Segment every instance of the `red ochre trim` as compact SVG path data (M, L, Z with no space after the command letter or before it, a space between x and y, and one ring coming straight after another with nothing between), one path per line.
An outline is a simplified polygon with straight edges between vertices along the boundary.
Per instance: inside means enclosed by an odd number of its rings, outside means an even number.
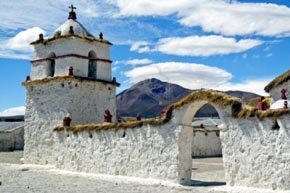
M57 56L54 58L45 58L41 59L31 60L31 63L40 62L47 61L53 59L59 59L63 58L72 57L83 59L89 60L90 58L89 57L76 54L66 54L68 55ZM95 61L100 61L105 62L112 63L112 61L107 59L96 58L94 59L90 59Z

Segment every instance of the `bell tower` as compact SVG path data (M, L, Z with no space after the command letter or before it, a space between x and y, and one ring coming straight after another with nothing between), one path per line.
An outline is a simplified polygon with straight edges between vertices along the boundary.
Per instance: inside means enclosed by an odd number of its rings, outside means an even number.
M40 33L38 39L30 44L34 46L34 55L31 64L31 74L23 84L26 88L27 97L26 102L26 109L25 140L24 157L26 162L31 163L46 164L54 161L46 158L50 156L41 156L44 154L53 154L53 152L43 152L42 147L49 151L47 147L53 145L53 129L57 126L62 124L63 118L70 115L72 125L103 122L103 115L106 110L109 110L113 116L114 121L116 118L116 87L118 84L115 78L112 78L112 73L110 55L110 49L111 43L103 38L103 34L101 32L98 38L94 36L86 30L84 26L78 22L75 7L71 4L68 19L60 26L55 31L51 36L46 38Z

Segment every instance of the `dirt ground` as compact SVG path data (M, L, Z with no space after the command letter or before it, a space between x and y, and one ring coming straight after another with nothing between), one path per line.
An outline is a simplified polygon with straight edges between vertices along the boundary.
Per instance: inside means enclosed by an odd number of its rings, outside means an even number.
M97 174L91 174L65 171L57 169L51 166L45 166L21 164L20 159L22 156L23 152L20 151L16 152L0 152L0 193L190 193L249 193L272 193L271 191L247 189L235 189L225 186L222 159L220 158L213 158L193 159L192 182L191 186L183 186L163 181L151 179L145 179L120 176L113 176Z

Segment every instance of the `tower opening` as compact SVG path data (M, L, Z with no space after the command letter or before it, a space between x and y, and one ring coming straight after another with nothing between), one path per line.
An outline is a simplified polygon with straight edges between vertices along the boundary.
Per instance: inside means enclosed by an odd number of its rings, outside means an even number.
M54 77L55 73L55 57L56 57L55 53L50 53L48 57L48 71L47 76Z
M91 78L96 79L97 77L96 78L97 72L97 67L96 60L97 56L96 58L96 53L94 51L90 51L88 55L89 60L88 67L88 77Z

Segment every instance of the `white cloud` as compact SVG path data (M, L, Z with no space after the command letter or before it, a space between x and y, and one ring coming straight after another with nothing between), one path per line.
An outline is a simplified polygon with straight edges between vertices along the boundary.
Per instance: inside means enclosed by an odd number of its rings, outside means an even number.
M16 107L7 109L1 112L0 111L0 116L4 116L2 117L9 116L20 115L24 115L25 113L25 107L23 106L19 106L21 107Z
M151 51L151 48L149 46L149 42L143 41L135 41L137 42L132 42L131 46L130 51L135 51L139 53L142 53Z
M45 31L38 27L33 27L26 30L20 32L13 37L6 41L0 41L0 57L3 58L10 58L27 59L31 58L32 53L33 49L30 43L38 39L39 34L41 33L45 35Z
M167 62L165 63L157 63L135 68L129 71L125 72L125 76L126 76L130 79L132 83L136 83L143 80L151 78L156 78L168 82L177 84L182 86L186 88L192 89L209 88L219 90L239 90L257 93L258 94L265 94L264 89L265 85L272 79L251 79L236 83L231 82L233 75L225 70L217 67L213 67L202 64L189 63L171 62Z
M51 0L42 0L40 4L33 0L21 0L21 4L19 1L1 0L0 13L0 25L2 29L16 30L21 29L31 28L33 26L39 26L47 30L49 29L51 30L56 28L60 23L65 21L68 15L68 6L72 4L77 7L78 16L85 17L94 17L98 16L104 12L104 10L109 11L106 7L107 3L107 0L56 0L52 2Z
M42 29L38 27L33 27L26 30L20 32L15 36L13 38L9 39L6 45L8 49L23 51L32 51L33 49L30 43L38 39L40 33L41 34L45 35L45 31Z
M161 80L178 84L184 87L194 89L203 87L206 88L214 86L215 87L221 84L228 82L232 77L230 73L222 69L216 67L212 67L201 64L188 63L170 62L164 63L157 63L141 67L138 67L126 72L125 71L125 75L131 79L132 83L136 83L143 80L150 78L156 78Z
M221 0L182 0L178 1L174 0L161 0L157 1L153 0L116 0L122 16L165 16L176 13L181 24L192 27L199 26L206 32L213 32L228 35L241 35L254 34L266 36L271 36L290 35L290 8L285 6L268 3L242 3L237 1Z
M132 66L144 65L148 64L153 63L153 61L147 58L143 58L141 59L137 59L125 60L117 61L114 63L115 65L118 64L133 65Z
M267 95L269 94L264 91L264 87L273 79L271 78L268 78L264 79L251 79L243 81L239 83L235 83L229 82L225 84L221 85L216 88L218 90L228 91L229 90L236 90L250 92L262 95Z
M165 16L176 12L179 10L183 10L188 8L186 7L191 7L191 5L195 3L191 0L177 0L179 1L173 0L157 0L159 1L153 0L133 0L135 1L129 0L117 0L117 4L120 9L120 15L123 16L148 16L152 15Z
M178 37L166 38L159 40L158 45L157 43L156 50L164 53L169 54L184 56L201 56L220 55L243 52L259 45L263 43L259 40L249 39L243 39L238 41L233 38L222 37L224 36L209 35L211 36L198 36Z

